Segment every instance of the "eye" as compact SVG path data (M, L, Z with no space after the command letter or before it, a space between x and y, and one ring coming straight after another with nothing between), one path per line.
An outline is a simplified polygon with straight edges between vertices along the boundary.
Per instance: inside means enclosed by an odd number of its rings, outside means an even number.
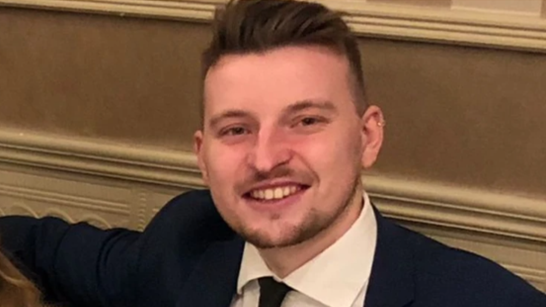
M234 126L236 127L232 127L222 130L220 133L221 136L234 136L243 135L248 133L248 130L245 128L241 126Z
M325 128L330 122L330 118L318 115L303 115L297 117L292 120L291 128L298 133L303 133L305 134L318 132Z
M303 117L296 118L293 125L294 128L299 127L312 127L321 125L326 123L329 121L325 118L320 116L301 116Z
M300 124L303 126L308 126L313 125L319 123L320 120L318 118L312 117L306 117L302 119L301 118Z

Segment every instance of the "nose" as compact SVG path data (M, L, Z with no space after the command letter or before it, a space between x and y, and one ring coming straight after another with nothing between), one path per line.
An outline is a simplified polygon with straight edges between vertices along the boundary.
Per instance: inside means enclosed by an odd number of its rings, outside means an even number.
M283 136L281 132L275 131L261 131L255 141L248 157L248 164L258 172L269 172L281 165L288 163L292 157L292 150L290 145L287 141L287 138Z

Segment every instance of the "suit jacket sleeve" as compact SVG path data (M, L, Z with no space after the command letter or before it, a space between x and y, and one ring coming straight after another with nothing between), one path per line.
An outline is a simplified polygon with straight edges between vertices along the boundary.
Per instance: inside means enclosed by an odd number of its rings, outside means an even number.
M0 218L0 232L2 248L30 278L34 280L44 293L47 300L60 303L69 302L75 306L129 306L133 305L131 292L134 288L134 280L133 276L139 249L138 244L139 232L122 229L102 230L84 223L75 224L71 225L59 219L50 217L40 219L13 216Z

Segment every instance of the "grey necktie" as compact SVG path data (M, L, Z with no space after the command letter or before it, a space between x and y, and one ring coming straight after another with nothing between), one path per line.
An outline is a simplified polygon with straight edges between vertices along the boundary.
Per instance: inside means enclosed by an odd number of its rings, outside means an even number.
M260 286L259 307L280 307L287 293L292 289L284 283L280 283L276 281L271 277L264 277L257 280Z

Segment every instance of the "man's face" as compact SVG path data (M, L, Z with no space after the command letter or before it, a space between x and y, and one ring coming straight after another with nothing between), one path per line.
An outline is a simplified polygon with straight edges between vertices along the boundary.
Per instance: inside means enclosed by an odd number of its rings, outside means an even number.
M205 182L209 185L215 205L228 224L248 241L261 248L282 247L300 243L315 236L343 217L343 212L352 206L360 206L362 194L359 188L360 169L373 165L381 144L382 130L377 123L382 120L380 109L371 106L362 117L357 114L350 80L348 63L345 58L322 47L283 47L262 54L226 55L208 71L204 86L205 109L204 130L195 133L195 149Z

